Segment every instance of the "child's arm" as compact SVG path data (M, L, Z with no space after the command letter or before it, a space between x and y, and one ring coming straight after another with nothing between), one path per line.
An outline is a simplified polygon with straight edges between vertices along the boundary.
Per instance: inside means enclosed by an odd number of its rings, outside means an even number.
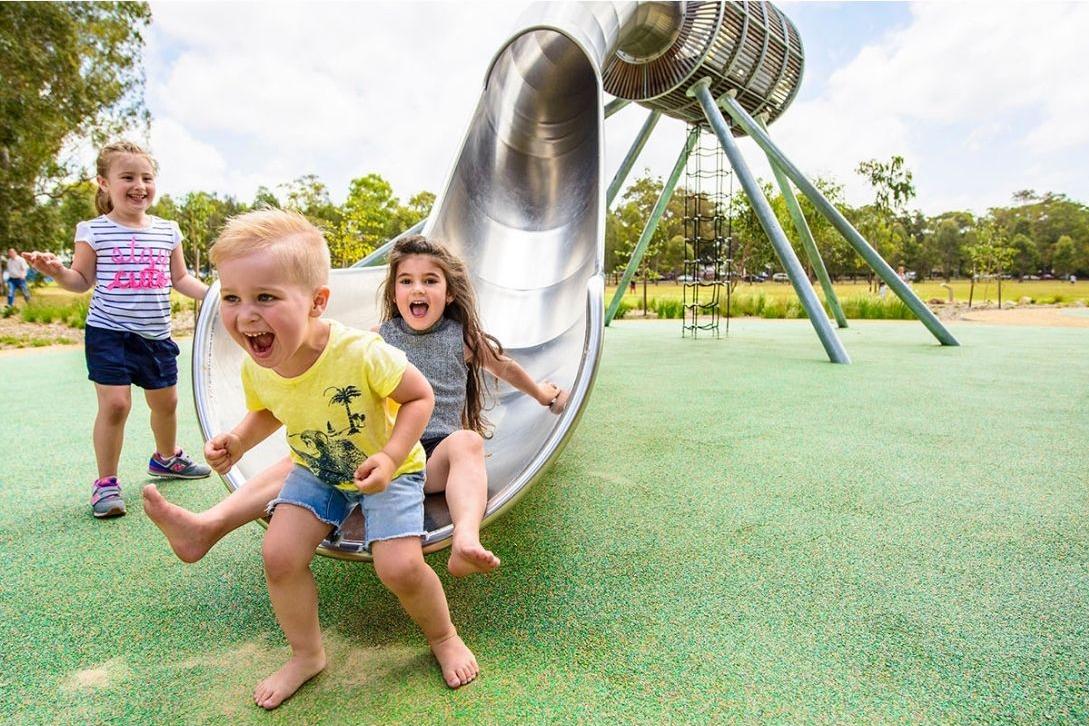
M186 267L182 250L180 245L175 247L171 255L170 262L171 279L174 289L183 295L198 300L204 300L209 287L190 274Z
M97 257L96 253L87 242L77 241L74 246L73 258L71 268L66 268L63 264L53 253L43 252L28 252L21 254L29 265L43 274L53 278L63 289L80 294L94 286Z
M205 445L205 457L208 463L217 473L224 474L232 468L242 457L245 453L280 428L281 422L267 409L248 412L242 421L229 432L217 435L208 440Z
M530 396L540 404L548 407L558 414L562 410L561 402L566 403L566 392L554 384L548 381L537 382L513 359L504 355L498 355L493 348L483 338L478 346L481 359L481 364L488 372Z
M355 483L363 494L373 494L386 490L395 471L403 462L424 431L429 420L434 406L434 394L426 378L411 364L407 364L400 383L388 397L400 405L389 440L381 450L367 458L356 470Z

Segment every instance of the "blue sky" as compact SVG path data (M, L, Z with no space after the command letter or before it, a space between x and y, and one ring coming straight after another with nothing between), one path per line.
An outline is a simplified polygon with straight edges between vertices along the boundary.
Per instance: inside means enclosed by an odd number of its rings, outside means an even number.
M312 172L328 184L334 201L343 200L350 179L373 171L384 175L403 199L420 190L440 191L491 58L511 32L525 6L516 2L220 3L152 3L154 18L145 58L148 104L154 118L149 142L161 165L160 190L177 196L198 188L251 200L258 185L273 187ZM869 201L872 193L854 170L861 160L901 154L914 173L918 196L913 205L929 213L962 208L979 212L1008 203L1015 190L1056 191L1089 203L1089 85L1076 79L1089 65L1089 3L860 3L788 2L780 5L799 29L806 52L806 70L799 96L770 132L807 174L835 178L853 204ZM683 124L663 121L637 166L666 176L683 141ZM606 184L647 113L633 105L608 120ZM741 145L757 176L771 177L757 148L745 139Z

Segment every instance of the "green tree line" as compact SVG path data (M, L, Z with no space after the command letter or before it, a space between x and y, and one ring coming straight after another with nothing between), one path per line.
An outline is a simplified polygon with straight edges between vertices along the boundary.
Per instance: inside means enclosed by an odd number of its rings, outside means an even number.
M991 208L983 216L962 210L929 215L905 208L914 191L909 173L898 156L888 162L864 161L858 167L875 188L875 202L853 207L843 199L843 187L833 180L817 178L814 182L893 268L901 265L923 277L946 278L1004 274L1016 277L1089 275L1089 207L1058 193L1021 190L1012 195L1011 205ZM739 192L719 200L704 195L701 205L705 216L713 209L722 217L723 258L727 253L726 238L732 238L732 269L741 274L783 269L747 197ZM647 173L633 183L607 217L605 259L606 271L618 276L627 266L651 210L662 190L662 180ZM638 274L653 279L682 275L685 257L693 257L691 243L696 222L685 220L685 188L677 188L644 255ZM804 196L797 195L824 263L833 279L873 277L866 263ZM808 265L782 195L770 182L762 182L764 192L804 266ZM705 220L701 236L712 237Z

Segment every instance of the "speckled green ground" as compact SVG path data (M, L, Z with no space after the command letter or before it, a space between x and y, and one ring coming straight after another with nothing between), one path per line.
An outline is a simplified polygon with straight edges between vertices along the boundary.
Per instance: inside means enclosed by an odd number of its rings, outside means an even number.
M1087 721L1089 702L1089 330L956 326L964 347L941 349L918 323L858 323L842 336L855 365L829 365L806 321L734 323L729 340L680 340L678 322L621 322L609 330L597 387L578 431L557 465L485 539L505 560L497 576L446 583L455 620L485 668L481 680L456 693L445 689L420 637L368 566L320 559L315 566L332 666L278 711L267 715L249 704L249 690L287 653L267 603L260 563L261 528L244 527L198 565L180 565L140 509L137 494L150 442L143 403L135 405L121 470L131 513L118 521L93 521L85 500L94 462L88 435L95 404L78 349L0 356L0 556L0 723L383 723L848 722ZM167 495L188 507L205 508L224 494L218 480L166 484ZM192 408L183 400L183 444L199 447Z

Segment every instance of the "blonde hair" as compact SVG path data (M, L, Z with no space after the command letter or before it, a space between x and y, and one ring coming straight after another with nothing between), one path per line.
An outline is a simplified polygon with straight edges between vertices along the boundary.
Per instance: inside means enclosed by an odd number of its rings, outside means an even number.
M228 220L210 250L209 256L212 264L218 267L224 261L239 258L261 250L274 256L292 280L312 291L327 284L331 265L329 249L322 232L300 213L278 209L262 209L237 216Z
M115 157L122 154L142 155L147 158L153 169L157 174L158 166L154 158L144 149L131 141L119 140L106 145L100 150L96 160L96 173L98 177L107 178L110 165ZM106 190L99 186L96 192L94 201L96 209L100 214L107 214L112 211L113 205Z
M462 325L464 342L470 354L466 364L468 369L465 405L462 412L462 426L486 437L490 435L488 421L484 414L487 385L483 364L485 356L501 357L504 349L499 341L482 330L474 290L464 263L444 246L421 235L413 235L396 241L390 254L388 271L382 294L384 320L390 320L401 316L396 304L395 291L399 264L407 257L413 255L427 255L441 270L446 281L447 293L452 299L444 308L443 316L457 321Z

